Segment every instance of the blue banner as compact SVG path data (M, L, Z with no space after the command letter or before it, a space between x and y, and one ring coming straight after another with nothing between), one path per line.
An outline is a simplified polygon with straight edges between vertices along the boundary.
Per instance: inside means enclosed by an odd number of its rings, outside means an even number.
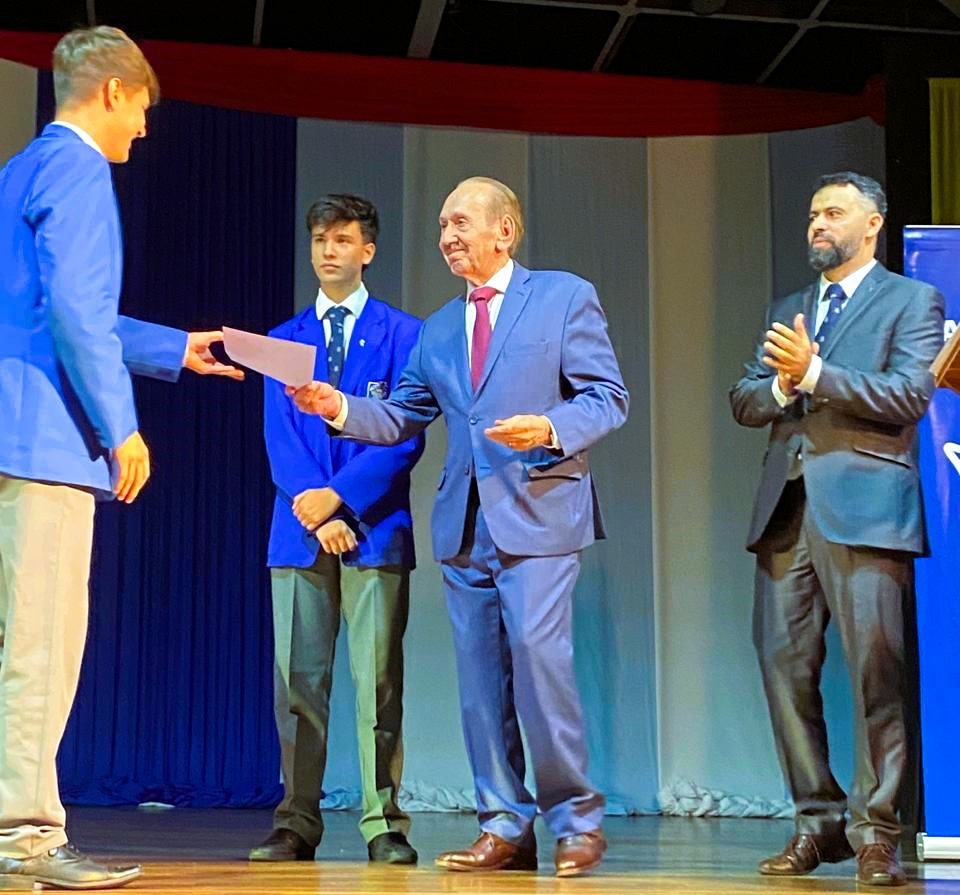
M960 556L960 395L943 387L935 393L927 414L920 424L920 467L931 556L916 562L917 621L919 642L922 755L925 822L922 828L926 837L960 837L960 807L955 793L960 774L960 584L957 561ZM945 339L953 335L960 319L960 227L918 226L904 228L905 275L934 285L943 293L946 303Z

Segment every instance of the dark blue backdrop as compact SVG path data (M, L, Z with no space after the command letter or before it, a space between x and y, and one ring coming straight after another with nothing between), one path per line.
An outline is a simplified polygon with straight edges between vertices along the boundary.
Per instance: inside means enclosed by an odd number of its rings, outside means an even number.
M272 640L268 578L264 564L272 491L262 443L262 388L258 375L240 383L184 372L176 385L138 379L137 398L142 432L152 452L153 478L132 508L113 504L98 507L91 588L91 625L78 697L59 756L64 801L104 804L153 800L196 806L273 805L279 798L279 753L272 715ZM262 332L292 314L296 120L164 101L150 113L148 138L135 143L130 163L114 168L125 238L124 314L183 328L213 329L225 324ZM50 76L40 74L39 124L51 120L53 104Z

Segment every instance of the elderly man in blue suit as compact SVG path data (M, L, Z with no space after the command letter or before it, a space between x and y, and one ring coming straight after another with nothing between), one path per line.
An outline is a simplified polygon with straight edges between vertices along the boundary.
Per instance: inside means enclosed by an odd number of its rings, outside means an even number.
M135 44L117 29L102 27L71 32L58 43L53 60L58 117L0 173L0 576L0 876L71 889L125 885L141 873L138 866L109 867L84 857L68 843L54 762L77 686L87 624L87 592L95 499L134 500L150 475L149 452L138 430L130 372L175 381L182 367L240 377L239 370L216 363L208 349L220 333L186 333L117 316L122 258L120 226L108 163L127 161L133 139L145 135L145 112L157 96L156 76Z
M404 441L444 414L449 443L433 514L433 551L441 566L457 656L463 729L476 787L481 836L467 848L438 856L437 865L454 872L537 868L533 824L538 808L556 839L555 865L558 876L579 875L600 864L606 845L601 828L605 800L589 781L580 702L574 678L570 601L580 566L580 551L604 534L586 450L625 421L629 401L595 290L590 283L567 272L528 270L512 259L524 230L517 196L505 185L491 178L473 177L461 182L445 201L440 216L440 249L452 273L466 280L466 290L428 318L400 383L386 402L346 396L328 383L313 382L294 393L302 410L320 414L351 438L384 445ZM532 760L537 797L527 791L519 721L523 722Z
M409 497L410 473L424 449L422 434L387 449L331 437L324 420L299 413L279 382L265 381L265 438L276 494L267 560L271 570L275 641L276 721L280 737L284 796L275 812L273 833L249 854L252 861L312 860L324 830L319 805L325 768L333 660L341 615L346 623L351 670L356 689L356 722L360 758L363 811L360 824L371 862L415 864L418 856L407 840L410 821L397 805L403 761L402 737L403 641L408 615L410 570L415 566ZM369 295L361 276L374 257L379 226L377 211L370 201L348 194L332 194L313 204L307 212L312 264L320 285L315 303L271 332L272 336L318 346L315 376L335 382L348 394L383 400L395 388L420 330L421 321Z

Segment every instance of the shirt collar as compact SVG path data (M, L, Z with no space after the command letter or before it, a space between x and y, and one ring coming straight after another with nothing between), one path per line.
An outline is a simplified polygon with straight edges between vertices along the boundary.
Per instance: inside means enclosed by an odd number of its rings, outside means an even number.
M105 156L102 150L89 133L73 123L60 120L54 120L51 124L68 129L73 132L86 144L98 152L101 156Z
M318 320L322 320L326 312L331 308L337 306L345 308L353 314L355 318L359 318L367 301L369 293L362 281L357 289L341 302L334 302L323 292L322 288L319 289L316 301L316 312Z
M495 273L484 283L480 286L495 288L499 294L505 294L511 280L515 266L512 258L508 258L507 263ZM467 283L467 297L476 288L480 288Z
M867 263L838 282L843 290L846 297L850 298L865 278L877 263L876 258L871 258ZM824 274L821 274L819 286L819 299L823 300L827 289L831 285L831 281L827 280Z

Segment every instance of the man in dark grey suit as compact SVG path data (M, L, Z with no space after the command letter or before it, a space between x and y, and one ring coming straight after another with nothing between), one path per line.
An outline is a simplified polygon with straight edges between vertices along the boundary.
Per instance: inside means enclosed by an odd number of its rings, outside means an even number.
M824 861L839 861L857 854L857 881L875 885L902 885L907 879L895 856L900 829L895 802L906 759L901 687L903 675L903 600L912 588L912 559L925 549L915 427L935 390L929 367L943 341L943 300L933 287L889 273L874 257L887 206L882 189L874 180L848 171L820 177L811 200L808 233L810 263L822 274L812 287L772 302L755 356L729 394L734 416L742 426L772 426L747 545L756 556L754 635L780 761L796 807L796 834L780 853L759 863L763 875L806 875ZM825 654L824 630L831 617L837 622L852 683L856 754L853 784L848 798L830 770L819 680Z

